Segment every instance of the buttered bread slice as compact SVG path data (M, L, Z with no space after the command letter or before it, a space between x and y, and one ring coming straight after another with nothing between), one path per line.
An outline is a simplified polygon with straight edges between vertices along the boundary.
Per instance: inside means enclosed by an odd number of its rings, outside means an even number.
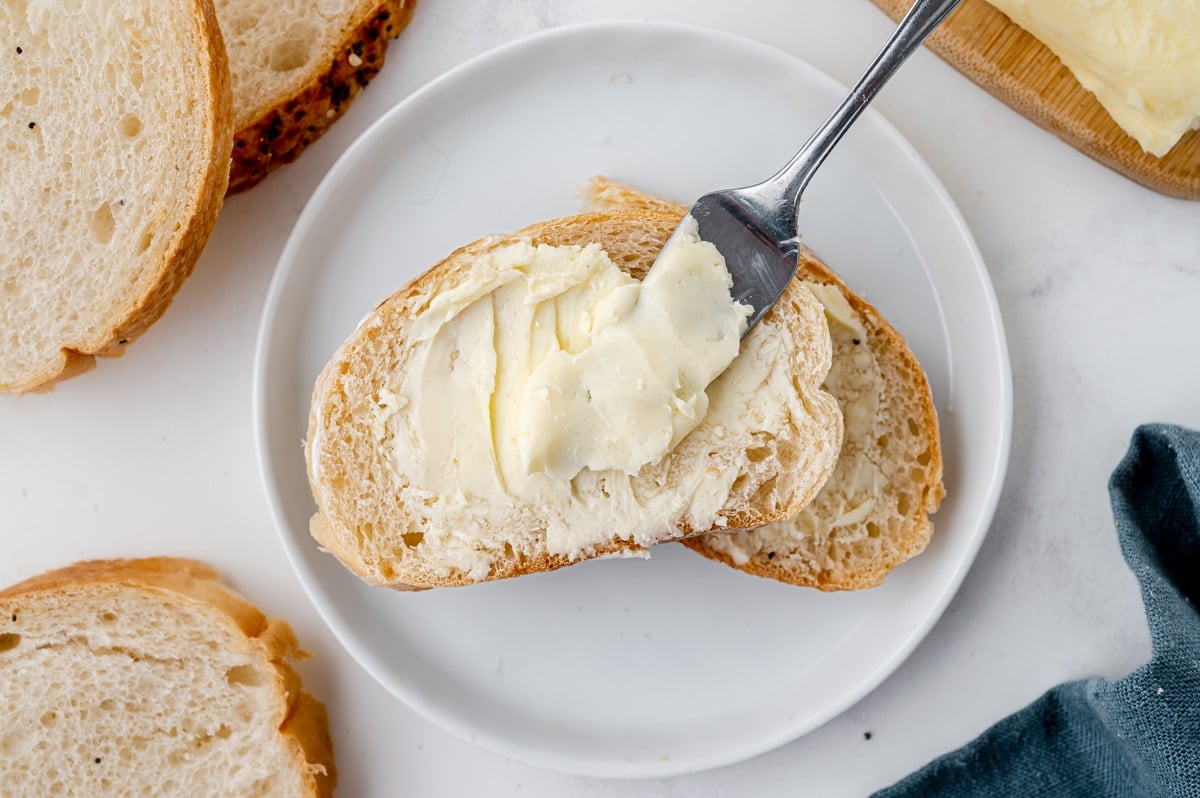
M829 371L832 344L821 306L808 288L796 282L771 312L738 344L745 314L729 297L730 276L712 245L684 241L677 261L642 281L679 219L678 214L591 213L542 223L505 237L483 239L456 252L379 305L337 352L315 383L306 449L310 484L318 509L310 528L317 541L367 583L398 588L462 585L547 570L599 556L644 556L651 545L717 529L747 529L793 516L811 501L832 471L841 445L842 419L835 399L819 387Z
M170 0L68 3L51 0L0 3L0 226L0 391L19 392L42 388L92 367L96 356L118 356L162 314L193 267L214 224L227 186L232 138L232 104L228 63L211 0Z
M838 400L845 416L845 436L834 473L814 500L793 517L753 530L699 536L683 541L686 546L705 556L750 573L823 590L847 590L877 586L894 567L924 550L933 532L931 518L944 494L938 421L926 375L902 337L871 305L857 295L809 250L800 254L796 280L810 287L824 307L833 341L833 364L822 386ZM675 220L686 214L687 206L650 196L624 185L598 177L587 189L587 200L594 209L654 217L667 214L656 240L665 242Z

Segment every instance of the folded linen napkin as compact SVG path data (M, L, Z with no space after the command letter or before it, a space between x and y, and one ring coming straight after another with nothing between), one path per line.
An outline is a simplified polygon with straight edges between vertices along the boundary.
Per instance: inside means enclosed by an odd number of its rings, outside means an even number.
M1113 474L1109 486L1119 538L1126 561L1140 584L1153 646L1151 661L1116 682L1093 678L1056 687L1028 707L1003 720L960 750L946 754L897 784L875 794L875 798L935 798L1037 796L1064 798L1200 798L1200 433L1174 426L1150 425L1136 430L1129 452Z

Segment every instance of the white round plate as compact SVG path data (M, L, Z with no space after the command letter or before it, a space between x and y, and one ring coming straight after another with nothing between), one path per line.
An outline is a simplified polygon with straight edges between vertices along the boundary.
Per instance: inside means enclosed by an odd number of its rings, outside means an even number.
M711 189L754 183L781 166L844 94L833 80L795 58L754 42L698 28L632 21L559 28L486 54L440 78L392 109L344 154L309 201L288 243L269 294L257 352L255 409L262 476L285 547L315 606L351 655L396 696L445 729L516 760L576 774L630 777L664 776L734 763L799 737L846 709L887 677L927 633L959 585L987 531L1006 465L1011 417L1010 373L1000 318L984 264L962 219L937 179L900 135L875 113L868 112L834 153L805 196L801 222L804 239L903 333L929 373L942 424L947 492L931 546L873 591L827 595L741 574L675 546L659 547L649 561L594 561L547 574L476 586L408 594L367 588L309 538L310 499L301 447L314 379L333 352L376 303L463 243L578 210L577 190L597 173L688 201Z

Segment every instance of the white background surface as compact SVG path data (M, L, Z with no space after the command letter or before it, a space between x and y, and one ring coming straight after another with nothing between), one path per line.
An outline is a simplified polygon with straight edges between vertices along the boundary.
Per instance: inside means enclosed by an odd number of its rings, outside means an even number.
M887 785L1063 680L1090 675L1120 676L1143 662L1150 652L1135 581L1120 560L1106 495L1106 481L1138 423L1163 420L1200 427L1200 313L1200 205L1159 197L1104 169L1009 111L926 52L917 54L875 104L931 164L965 214L991 270L1007 329L1014 376L1015 415L1011 464L997 519L972 571L944 618L896 674L850 711L792 745L734 767L665 781L609 782L566 777L516 765L449 736L410 712L358 669L317 619L285 560L262 496L253 449L250 404L252 349L266 287L290 227L322 174L350 141L387 108L436 75L483 50L542 28L587 19L628 16L676 19L741 33L798 55L842 81L852 83L892 27L866 0L588 2L425 0L412 25L392 47L386 68L337 126L298 162L227 204L203 257L167 315L123 357L44 395L0 399L0 583L6 584L80 558L172 554L206 558L265 611L288 618L315 657L301 668L308 687L330 705L343 796L499 796L857 796ZM746 672L713 689L737 690Z

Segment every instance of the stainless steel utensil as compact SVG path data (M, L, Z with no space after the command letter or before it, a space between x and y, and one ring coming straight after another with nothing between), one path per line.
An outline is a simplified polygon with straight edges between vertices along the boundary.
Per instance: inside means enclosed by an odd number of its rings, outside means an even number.
M887 81L940 23L960 4L961 0L917 0L869 68L834 112L782 170L764 182L744 188L718 191L704 195L692 207L689 214L697 220L701 239L712 242L724 256L733 279L733 298L753 308L743 337L777 300L796 272L798 255L797 214L801 196L818 167Z

